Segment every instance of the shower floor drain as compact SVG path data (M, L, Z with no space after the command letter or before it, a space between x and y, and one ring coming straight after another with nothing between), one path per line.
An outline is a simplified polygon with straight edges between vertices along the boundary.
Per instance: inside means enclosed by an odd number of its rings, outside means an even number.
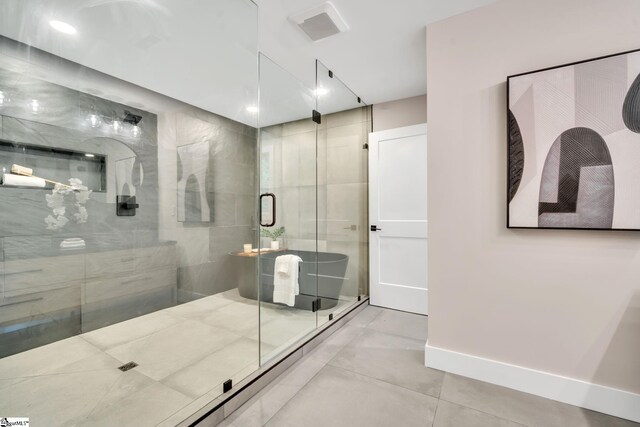
M117 368L120 370L124 372L125 372L138 366L138 364L134 362L129 362Z

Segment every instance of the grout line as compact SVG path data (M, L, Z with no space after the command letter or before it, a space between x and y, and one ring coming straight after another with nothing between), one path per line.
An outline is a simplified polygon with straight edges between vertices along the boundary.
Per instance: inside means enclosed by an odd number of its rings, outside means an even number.
M274 417L288 405L289 405L291 401L311 383L323 370L329 363L325 363L313 376L300 387L292 397L288 399L284 405L263 423L263 427ZM304 360L307 356L302 356L298 362ZM284 375L292 367L290 367L280 375Z
M378 318L383 312L384 311L381 311L376 314L375 315L370 321L365 324L360 326L361 327L365 328ZM359 313L350 320L347 324L351 323L354 319L363 313L366 308L360 313ZM373 307L375 306L370 306Z
M193 426L205 420L229 402L242 391L247 389L277 367L295 354L300 350L300 356L297 360L304 358L304 346L317 339L323 334L330 330L336 331L342 328L346 323L340 323L343 317L358 315L352 313L357 310L359 314L368 304L368 298L352 306L341 315L334 324L330 324L325 328L318 331L306 341L299 344L293 351L277 362L240 387L234 394L214 405L209 409L202 411L205 412L193 421L189 421L185 420L184 423L189 423L188 425ZM288 370L286 367L283 372L278 375L274 379L278 377ZM192 415L194 416L201 412L199 411ZM321 341L325 341L330 334ZM192 419L191 415L186 419Z
M0 380L28 380L37 378L41 377L45 377L63 375L69 375L86 373L103 372L111 372L117 369L117 365L112 368L90 369L82 370L67 372L54 372L46 373L35 375L19 377L5 378L1 378ZM121 365L123 363L118 361ZM60 368L61 370L64 366Z
M272 415L262 424L265 425L275 416L304 388L325 368L334 357L348 345L348 342L341 346L337 353L327 362L323 362L312 354L314 351L318 350L327 343L327 340L331 338L328 337L324 340L310 352L305 355L303 354L301 358L289 367L267 386L264 390L272 385L275 386L280 385L287 373L291 371L295 366L306 360L312 360L322 364L321 368L301 386L298 389L295 394L291 397ZM347 321L346 323L333 332L338 333L345 326L349 324ZM240 410L244 404L239 408L236 411ZM250 404L252 405L258 402L257 401ZM271 390L267 390L266 394ZM363 333L361 332L358 336L359 336ZM264 396L261 396L259 400Z
M453 401L442 398L438 399L451 404L475 411L496 418L514 423L524 427L528 427L528 424L524 424L520 422L507 417L501 416L472 407Z
M95 403L93 407L81 420L87 421L91 415L94 414L102 402L104 402L109 395L116 387L119 382L123 380L123 376L118 376L114 381L109 388ZM129 396L120 398L116 402L116 403L123 399ZM140 390L143 390L152 385L148 385L147 387L144 387Z
M380 306L369 304L373 307L382 308L380 309L387 310L402 313L410 314L412 315L424 317L428 317L428 315L425 315L411 312L402 310L396 309Z
M439 398L436 403L436 409L435 409L433 418L431 423L431 427L433 427L435 424L435 422L439 406L440 400Z
M286 385L281 384L287 374L297 365L301 364L308 357L304 356L297 361L283 372L275 379L263 389L251 398L252 401L254 397L258 398L244 409L248 409L256 404L274 389L279 386L285 387ZM327 364L323 364L323 366L311 377L301 385L298 388L294 394L286 400L287 401L262 424L265 425L297 395ZM248 401L228 416L231 416L250 402ZM242 416L241 414L238 418Z
M429 397L435 399L439 399L439 397L435 396L408 388L407 387L392 383L388 381L378 378L359 372L355 371L342 367L328 364L329 366L358 375L372 379L376 381L397 387L420 395Z
M381 334L387 335L399 338L407 339L408 340L420 342L422 344L420 344L423 350L424 348L424 343L426 343L427 339L427 338L422 339L418 339L414 337L410 337L405 335L401 335L396 333L385 331L384 331L370 327L363 327L363 329L367 329L367 330Z

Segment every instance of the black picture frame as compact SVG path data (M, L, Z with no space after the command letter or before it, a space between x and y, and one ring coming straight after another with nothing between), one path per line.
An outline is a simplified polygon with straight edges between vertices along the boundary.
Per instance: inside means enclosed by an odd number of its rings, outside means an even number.
M525 226L511 225L510 206L511 176L512 160L510 142L511 144L510 135L511 128L510 121L510 116L511 112L510 105L511 96L510 87L511 80L519 77L578 65L593 62L600 61L620 56L638 53L640 53L640 48L638 48L581 60L519 73L507 76L506 81L505 129L506 151L506 171L507 181L505 190L506 228L512 230L557 230L592 231L610 231L627 232L631 231L636 232L640 231L640 228L603 228L581 227L557 227L535 226Z

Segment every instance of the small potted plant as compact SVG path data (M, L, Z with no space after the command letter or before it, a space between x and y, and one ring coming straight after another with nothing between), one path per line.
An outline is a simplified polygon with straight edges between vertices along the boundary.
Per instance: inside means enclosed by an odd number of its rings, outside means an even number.
M280 246L278 239L280 237L285 233L285 227L280 227L278 228L270 229L266 228L262 228L261 232L261 236L270 238L271 240L270 248L273 250L279 250Z

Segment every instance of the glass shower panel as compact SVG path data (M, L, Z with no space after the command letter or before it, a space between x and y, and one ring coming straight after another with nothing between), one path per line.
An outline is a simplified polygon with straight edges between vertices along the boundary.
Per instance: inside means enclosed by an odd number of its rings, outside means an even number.
M141 425L176 424L223 393L225 381L235 384L259 367L259 306L257 296L258 264L246 258L243 245L258 248L257 105L257 6L251 0L181 1L39 1L3 0L0 4L0 278L0 383L11 383L11 391L0 400L0 413L29 417L34 425L122 424L121 414L131 414L125 423Z
M371 127L371 110L334 73L317 60L316 77L317 109L322 115L322 124L318 130L318 286L318 293L321 303L318 319L319 325L327 322L331 314L335 315L347 309L363 296L368 295L368 193L367 189L368 177L366 144Z
M315 106L314 91L281 68L264 55L259 56L260 80L259 130L260 136L260 180L262 237L260 255L260 323L261 359L267 361L316 329L317 245L316 196L316 124L311 118ZM293 260L285 254L297 257Z

